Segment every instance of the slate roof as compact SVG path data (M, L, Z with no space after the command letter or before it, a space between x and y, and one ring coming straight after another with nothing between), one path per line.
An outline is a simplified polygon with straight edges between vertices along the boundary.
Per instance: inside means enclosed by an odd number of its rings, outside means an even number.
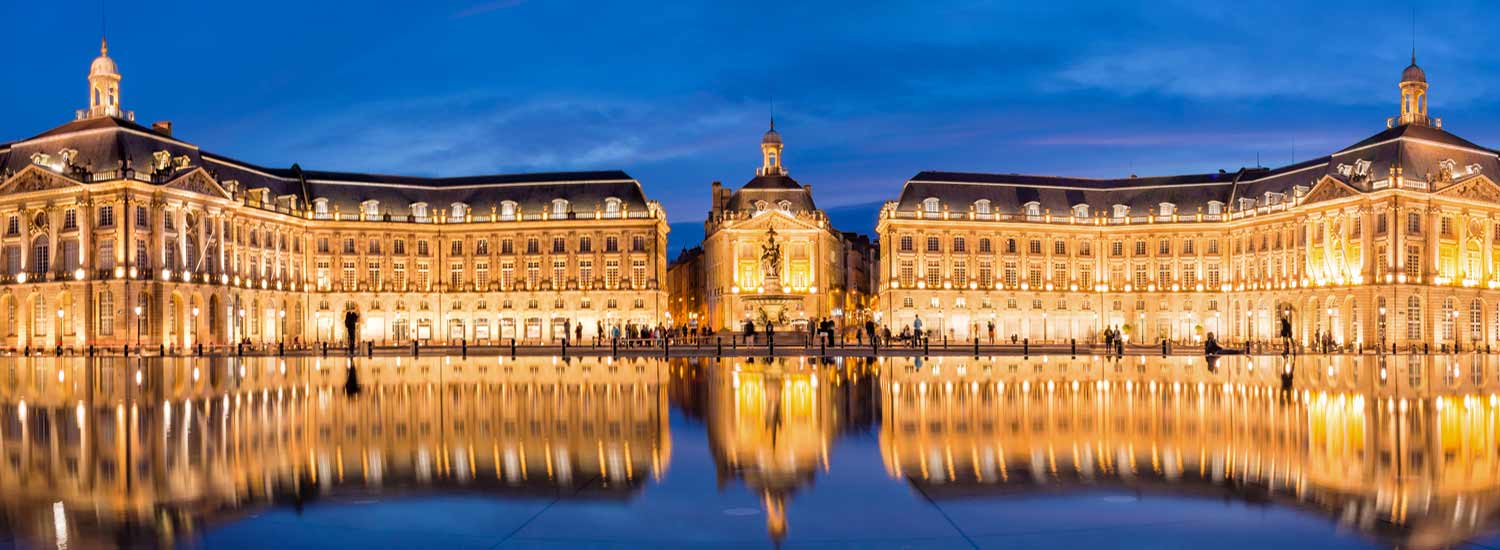
M1104 212L1118 204L1131 206L1131 215L1142 215L1164 202L1175 204L1179 212L1192 213L1214 200L1233 208L1239 198L1253 198L1263 202L1267 192L1292 195L1294 186L1311 187L1326 176L1363 191L1373 191L1372 182L1388 178L1391 167L1400 167L1406 179L1438 181L1443 162L1451 160L1462 177L1472 176L1471 167L1492 178L1500 178L1500 159L1496 152L1438 128L1421 125L1402 125L1384 130L1332 154L1276 168L1255 167L1217 173L1104 179L1035 175L923 171L908 179L895 206L900 211L918 211L924 198L937 197L951 210L964 211L977 200L988 199L993 209L1003 213L1018 213L1026 203L1035 201L1056 214L1066 214L1075 205L1088 204L1092 213ZM1351 169L1362 161L1368 163L1367 177L1359 178Z
M425 177L344 172L265 167L200 150L197 146L121 118L103 117L73 121L24 140L0 147L0 167L13 173L29 165L34 152L56 156L64 148L78 151L75 164L96 172L129 167L140 173L151 173L154 152L166 150L174 157L188 156L190 170L203 166L221 182L235 180L240 190L267 188L272 196L295 195L305 204L319 198L326 198L342 212L357 213L361 201L378 200L382 211L403 215L414 202L426 202L431 209L445 208L458 201L467 204L477 212L484 212L503 201L516 201L526 213L549 209L552 199L568 199L574 212L590 212L602 208L606 198L619 198L626 209L638 211L647 208L648 201L639 182L620 170L487 175L456 177Z
M780 201L785 200L792 202L790 210L794 212L802 211L811 212L817 209L810 192L805 187L789 176L783 175L761 175L752 179L743 186L733 192L726 206L727 211L752 211L757 200L764 200L774 208Z

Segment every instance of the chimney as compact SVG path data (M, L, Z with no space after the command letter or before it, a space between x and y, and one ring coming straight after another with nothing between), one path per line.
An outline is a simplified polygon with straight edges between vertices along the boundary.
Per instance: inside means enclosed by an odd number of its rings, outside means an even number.
M168 136L172 135L172 121L157 121L152 124L153 131Z

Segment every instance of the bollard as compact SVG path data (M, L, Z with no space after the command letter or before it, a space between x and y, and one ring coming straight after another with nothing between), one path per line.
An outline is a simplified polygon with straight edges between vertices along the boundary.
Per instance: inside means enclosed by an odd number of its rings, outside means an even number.
M1164 358L1168 355L1168 342L1164 338L1161 342L1161 354Z
M413 358L419 357L419 342L416 340L412 340L412 350Z
M467 344L466 339L461 339L461 358L467 359ZM564 351L566 347L564 343ZM565 356L565 350L564 353Z
M516 340L514 337L511 339L510 354L513 360L516 356Z
M1022 342L1023 342L1023 356L1029 357L1029 338L1024 338Z
M1077 353L1076 350L1076 338L1072 338L1070 341L1070 355L1076 358Z
M979 357L979 341L976 337L973 341L973 354L976 359Z

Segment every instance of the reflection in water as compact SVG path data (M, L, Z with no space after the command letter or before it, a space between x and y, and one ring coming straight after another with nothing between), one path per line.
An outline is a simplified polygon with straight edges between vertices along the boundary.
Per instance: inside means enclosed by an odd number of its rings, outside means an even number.
M454 361L447 359L375 359L348 371L338 360L257 358L242 360L102 360L89 369L83 359L19 359L0 368L0 434L5 462L0 467L0 502L7 525L22 539L48 545L68 539L79 546L164 542L189 537L207 522L232 519L239 509L263 503L301 504L333 492L475 491L499 496L537 494L584 498L627 496L664 472L670 456L664 367L656 363L593 361Z
M672 448L668 403L705 424L719 491L742 483L764 506L767 534L777 542L794 532L797 515L788 506L839 462L829 451L848 433L876 430L888 478L868 483L906 483L939 504L953 497L1017 499L1036 493L1119 487L1145 494L1208 496L1310 510L1388 543L1426 548L1456 544L1496 524L1500 468L1500 372L1490 357L1358 356L1296 359L1227 357L1207 365L1202 358L1045 358L836 360L799 359L698 361L423 358L146 360L5 359L0 372L0 526L32 544L88 546L182 541L261 506L280 505L299 510L307 502L343 495L473 492L498 498L632 499L668 474ZM687 483L705 494L714 489L705 478Z

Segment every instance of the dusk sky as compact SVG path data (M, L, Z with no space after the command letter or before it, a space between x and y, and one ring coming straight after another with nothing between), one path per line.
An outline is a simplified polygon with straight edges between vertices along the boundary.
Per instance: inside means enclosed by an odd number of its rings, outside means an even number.
M703 220L713 179L737 187L752 177L773 99L791 176L812 185L822 207L863 205L895 197L905 179L924 169L1098 176L1151 175L1239 168L1257 159L1270 166L1324 154L1379 131L1398 108L1396 82L1410 55L1412 4L1161 1L1130 7L1111 2L568 2L539 0L299 1L214 2L177 0L106 3L110 51L123 73L123 103L143 123L172 119L178 137L219 153L266 166L421 175L449 175L619 168L637 177L677 223ZM10 78L0 89L0 140L22 139L67 121L85 102L85 76L100 35L100 1L0 3ZM1416 52L1431 81L1431 110L1449 130L1484 145L1500 145L1500 60L1486 2L1421 3L1416 13Z

